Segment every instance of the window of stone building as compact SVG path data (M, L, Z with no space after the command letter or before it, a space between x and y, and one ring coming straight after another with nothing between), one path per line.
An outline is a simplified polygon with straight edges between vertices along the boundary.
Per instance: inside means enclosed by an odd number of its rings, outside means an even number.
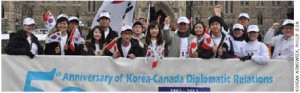
M79 14L78 10L75 10L74 15L78 18L79 18Z
M230 8L230 13L233 13L233 3L235 2L231 1Z
M281 1L277 1L277 6L281 6Z
M213 6L213 1L210 1L210 6Z
M275 1L272 1L272 6L275 6Z
M225 1L225 13L228 13L228 1Z
M93 1L93 12L97 11L96 10L96 1Z
M2 11L1 15L2 13L1 18L5 18L5 13L3 5L2 6Z
M245 5L248 6L249 6L250 2L249 1L245 1Z
M256 1L256 5L259 6L264 6L264 1Z
M198 6L198 2L196 1L197 2L193 2L193 6Z
M32 9L28 9L26 12L27 17L32 17L33 15Z
M88 12L91 12L91 1L88 1Z
M291 6L293 5L293 1L288 1L288 5Z
M192 5L197 6L202 6L203 5L203 1L196 1L192 3L194 4Z
M218 1L210 1L210 6L214 6L218 4Z
M62 1L57 1L58 4L62 4Z
M258 24L257 22L258 25L263 25L263 17L262 13L259 13L257 19Z
M203 1L198 1L198 5L202 6L203 5Z
M214 5L217 5L218 3L218 1L214 1Z
M240 2L241 6L249 6L250 2L248 1L242 1Z

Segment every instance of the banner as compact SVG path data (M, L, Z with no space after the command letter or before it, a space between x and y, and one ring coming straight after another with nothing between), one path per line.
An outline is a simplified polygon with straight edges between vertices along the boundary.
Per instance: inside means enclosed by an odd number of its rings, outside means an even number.
M173 58L164 58L160 64L156 68L152 68L151 62L146 63L144 57L132 59L122 58L113 59L112 57L104 56L52 56L44 55L36 56L33 60L26 56L22 56L2 55L2 91L178 91L242 91L293 91L293 69L294 63L284 60L271 60L271 62L265 65L261 65L251 61L242 62L237 59L209 59L191 58L187 59Z
M121 27L125 25L129 25L132 26L133 16L134 11L136 3L135 1L113 1L107 0L109 1L104 1L93 20L91 28L93 28L97 25L99 25L99 21L98 23L97 20L102 12L105 11L110 13L110 25L112 29L118 32L122 31L121 30Z

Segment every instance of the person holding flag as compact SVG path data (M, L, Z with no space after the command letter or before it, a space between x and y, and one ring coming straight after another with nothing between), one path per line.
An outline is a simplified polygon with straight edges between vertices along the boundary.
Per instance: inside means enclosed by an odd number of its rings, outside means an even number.
M206 54L214 58L224 58L222 59L230 58L234 58L234 49L232 43L233 42L229 40L227 34L223 31L222 30L222 23L225 23L223 19L221 17L217 16L214 16L209 19L209 26L211 31L211 35L210 35L213 41L214 45L212 48L212 52L214 52Z
M163 37L167 45L168 44L169 46L169 50L168 56L170 57L174 57L187 58L189 57L188 53L189 43L195 37L192 35L190 35L189 26L190 22L187 17L183 16L181 17L179 17L177 21L178 26L178 30L177 33L171 32L169 29L170 25L170 21L171 21L169 17L166 18L164 24L165 22L164 28Z
M192 31L193 34L195 34L195 38L190 42L190 49L189 47L190 52L188 53L190 53L190 57L194 57L207 58L205 54L207 53L205 52L211 52L212 50L213 43L211 37L209 35L208 29L206 27L203 22L197 22L196 24L195 22L194 29Z
M81 33L78 28L79 26L79 19L77 17L73 16L71 16L71 18L70 16L68 20L69 22L69 28L70 30L68 31L72 31L69 33L71 33L69 39L70 42L69 47L71 51L72 51L74 55L83 55L84 53L83 49L85 40L81 37Z
M152 68L153 68L157 67L158 63L162 58L163 60L164 54L164 45L165 45L164 41L162 37L162 31L159 26L159 24L155 22L151 22L149 25L146 33L147 33L145 41L146 41L146 45L144 49L145 51L146 49L146 62L151 62L152 64Z
M30 57L30 58L34 58L36 56L34 55L39 55L43 54L43 50L41 44L40 44L38 39L33 33L35 29L36 24L34 20L35 19L30 18L26 18L23 20L23 24L24 28L19 31L11 37L10 37L8 45L6 48L6 50L7 54L12 55L26 55Z
M57 18L57 22L55 26L58 31L51 33L46 37L45 44L45 51L44 49L45 55L71 55L73 54L71 49L69 47L70 41L69 43L70 33L68 31L68 27L69 23L68 20L68 16L65 14L60 14Z
M137 57L142 57L144 56L143 49L140 47L139 42L138 40L132 38L132 30L131 26L127 25L126 25L121 28L121 36L120 38L116 38L113 40L108 44L107 44L105 48L104 55L111 56L114 58L125 57L125 58L129 58L133 59Z
M257 25L249 25L249 27L247 29L247 38L245 39L247 43L245 46L246 47L242 47L242 51L240 59L242 61L248 60L252 60L257 63L260 64L267 64L270 60L269 52L267 46L263 43L259 41L258 40L259 33L259 29Z
M95 26L92 30L93 34L92 32L93 37L89 40L86 40L84 47L85 55L91 55L102 56L104 51L104 49L103 51L105 45L104 44L104 40L103 36L104 32L103 28L100 26Z

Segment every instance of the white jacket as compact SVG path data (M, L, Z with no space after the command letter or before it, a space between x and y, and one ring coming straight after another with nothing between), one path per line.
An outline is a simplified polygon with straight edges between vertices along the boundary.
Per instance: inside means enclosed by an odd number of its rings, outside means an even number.
M268 63L270 59L269 52L267 47L264 43L260 42L257 40L251 42L250 41L245 45L246 46L242 48L242 57L252 55L251 60L252 60L260 64L264 64Z
M231 36L230 35L230 39L232 42L234 50L234 53L235 57L241 57L242 55L241 56L242 52L242 48L246 46L245 45L248 43L244 40L242 41L233 40L235 39Z
M272 57L274 59L280 59L293 60L294 58L294 38L293 36L287 39L284 38L283 35L275 36L274 38L274 29L270 28L265 37L265 43L271 45L275 47Z

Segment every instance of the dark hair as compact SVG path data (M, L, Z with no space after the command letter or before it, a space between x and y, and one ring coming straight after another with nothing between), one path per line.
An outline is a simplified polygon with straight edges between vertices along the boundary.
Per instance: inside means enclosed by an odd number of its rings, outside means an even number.
M58 27L58 23L65 21L66 21L69 26L69 22L67 18L66 17L62 17L58 19L57 20L55 26L56 30L58 30L58 29L57 25Z
M100 29L99 30L101 34L102 35L100 40L98 41L100 49L101 48L103 47L104 39L104 29L100 26L96 26L92 29L91 33L92 37L91 38L91 45L95 44L96 42L94 41L96 41L94 37L94 33L96 29ZM95 49L95 46L93 46L91 47Z
M157 37L156 36L157 41L157 45L159 45L163 44L162 31L159 24L158 23L153 21L153 22L150 23L147 30L146 35L146 36L145 40L147 45L150 45L151 43L151 38L150 29L153 28L158 27L159 31Z
M134 22L134 23L132 27L133 29L135 25L139 25L143 28L141 29L144 30L143 24L139 21L138 21Z
M195 30L195 28L197 24L201 24L203 27L204 31L205 31L206 27L204 23L200 21L198 23L197 21L194 25L192 31L191 29L191 34L196 35ZM204 33L204 32L203 32L203 33Z
M210 27L213 22L217 22L220 23L221 27L223 27L225 23L223 19L221 17L217 16L212 16L209 20L209 25Z

